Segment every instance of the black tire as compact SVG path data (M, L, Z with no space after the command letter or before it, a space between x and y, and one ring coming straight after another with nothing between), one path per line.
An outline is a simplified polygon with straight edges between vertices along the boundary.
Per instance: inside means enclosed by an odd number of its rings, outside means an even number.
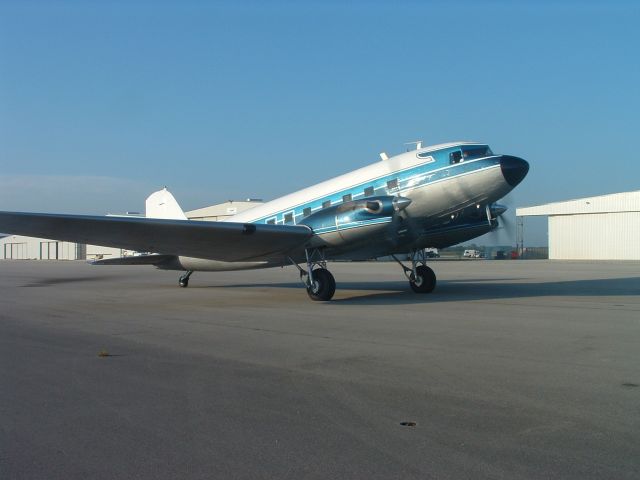
M434 289L436 285L436 278L435 274L432 269L425 265L421 265L416 268L416 279L409 282L412 290L417 293L431 293Z
M307 287L307 292L310 298L315 301L329 301L334 295L336 286L334 277L328 270L321 268L313 271L312 273L314 285L311 287Z
M184 288L188 287L189 281L188 279L183 279L182 276L179 280L179 286L183 288Z

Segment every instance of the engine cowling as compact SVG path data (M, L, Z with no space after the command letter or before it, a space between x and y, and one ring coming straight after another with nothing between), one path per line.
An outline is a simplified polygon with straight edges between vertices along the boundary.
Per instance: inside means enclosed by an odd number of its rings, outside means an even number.
M323 244L336 245L346 242L366 238L386 228L392 222L394 214L404 209L411 203L410 199L404 197L384 196L378 196L348 202L325 208L307 217L299 223L309 226L316 235L322 236Z

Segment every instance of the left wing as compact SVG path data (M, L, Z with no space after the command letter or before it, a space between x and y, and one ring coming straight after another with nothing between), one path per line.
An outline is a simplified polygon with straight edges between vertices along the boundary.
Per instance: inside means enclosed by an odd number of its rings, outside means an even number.
M314 234L310 228L302 225L247 224L230 222L214 222L183 220L51 214L8 212L0 212L0 232L122 248L128 249L225 261L240 261L257 259L286 253L303 245Z

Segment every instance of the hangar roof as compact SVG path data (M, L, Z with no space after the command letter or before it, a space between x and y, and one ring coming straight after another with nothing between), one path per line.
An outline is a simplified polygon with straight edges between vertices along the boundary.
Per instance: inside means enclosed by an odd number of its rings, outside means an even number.
M535 216L558 215L590 214L601 213L628 212L640 212L640 190L637 191L617 193L558 202L535 206L516 208L516 216Z
M257 206L262 204L262 202L258 200L250 200L246 201L230 201L185 212L186 216L190 219L197 218L223 216L230 216Z

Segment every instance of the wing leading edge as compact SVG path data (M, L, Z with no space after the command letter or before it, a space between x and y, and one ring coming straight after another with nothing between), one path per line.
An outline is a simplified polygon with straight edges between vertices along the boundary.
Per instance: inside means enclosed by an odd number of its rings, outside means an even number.
M304 244L314 234L310 228L300 225L278 225L158 219L10 212L0 212L0 232L136 250L225 261L240 261L257 259L286 253Z

